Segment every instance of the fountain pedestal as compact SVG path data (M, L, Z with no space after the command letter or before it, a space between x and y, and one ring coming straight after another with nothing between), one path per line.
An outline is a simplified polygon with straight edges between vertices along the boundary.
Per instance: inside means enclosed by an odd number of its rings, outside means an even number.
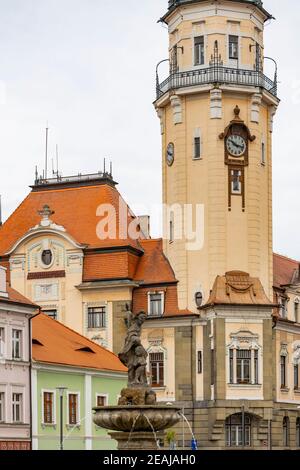
M118 450L157 450L158 446L153 434L153 432L108 432L111 438L117 441L118 445Z

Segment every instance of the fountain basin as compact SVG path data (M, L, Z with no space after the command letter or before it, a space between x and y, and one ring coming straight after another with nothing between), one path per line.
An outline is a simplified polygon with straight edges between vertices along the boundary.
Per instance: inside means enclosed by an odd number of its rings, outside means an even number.
M97 407L93 408L94 412L93 420L96 425L109 430L127 432L155 432L167 429L178 423L181 417L180 414L181 409L176 407L156 404L154 405L143 405L111 406Z

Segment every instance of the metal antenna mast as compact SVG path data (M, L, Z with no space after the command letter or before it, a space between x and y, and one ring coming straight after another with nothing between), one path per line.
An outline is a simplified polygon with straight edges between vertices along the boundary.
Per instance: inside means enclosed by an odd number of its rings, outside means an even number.
M49 130L48 123L47 121L46 134L46 141L45 158L45 179L47 179L48 169L48 134Z

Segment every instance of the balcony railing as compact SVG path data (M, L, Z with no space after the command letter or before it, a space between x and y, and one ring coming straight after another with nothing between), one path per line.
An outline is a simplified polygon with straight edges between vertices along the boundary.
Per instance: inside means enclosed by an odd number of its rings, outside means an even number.
M274 96L277 96L277 81L273 81L266 76L260 71L240 69L233 68L220 65L217 66L213 65L207 68L192 70L193 71L176 72L172 73L168 78L161 83L157 83L157 87L156 94L158 99L167 92L173 89L210 84L224 84L248 86L253 86L262 88L270 93Z

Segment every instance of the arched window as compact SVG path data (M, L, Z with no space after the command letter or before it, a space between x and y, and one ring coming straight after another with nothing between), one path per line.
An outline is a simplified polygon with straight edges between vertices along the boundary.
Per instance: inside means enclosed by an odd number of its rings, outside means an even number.
M288 417L284 417L283 420L283 445L284 447L288 447L289 446L290 436L290 422Z
M226 445L229 447L241 447L245 446L249 447L251 444L251 420L250 416L246 414L244 420L244 424L242 414L236 414L232 415L226 419L225 427L226 429Z
M300 418L297 418L296 425L296 444L299 449L300 447Z

